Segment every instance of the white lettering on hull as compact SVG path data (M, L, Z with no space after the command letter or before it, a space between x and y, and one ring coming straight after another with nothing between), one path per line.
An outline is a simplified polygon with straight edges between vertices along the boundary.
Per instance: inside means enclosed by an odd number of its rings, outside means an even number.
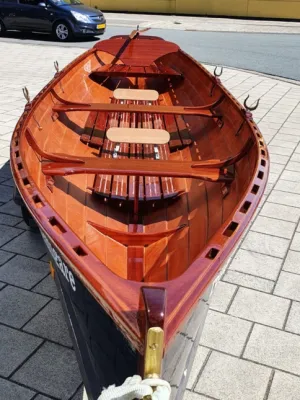
M76 288L74 276L62 259L59 255L43 232L41 232L43 238L46 245L56 264L59 269L73 290L74 291L76 291Z

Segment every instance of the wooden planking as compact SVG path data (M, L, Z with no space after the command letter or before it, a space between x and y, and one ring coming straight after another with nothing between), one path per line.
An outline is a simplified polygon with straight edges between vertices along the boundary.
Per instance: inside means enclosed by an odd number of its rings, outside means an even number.
M124 200L128 197L128 189L127 184L128 180L127 176L121 175L115 175L113 179L112 192L112 198L116 198ZM129 152L129 147L128 143L120 142L122 143L113 143L114 149L116 145L120 146L117 156L118 159L127 159ZM130 114L126 113L120 114L119 123L119 128L114 128L112 127L108 130L121 129L127 129L130 125ZM107 133L108 139L111 139ZM122 103L124 101L118 100Z
M83 134L81 136L81 141L85 143L89 143L90 139L93 134L94 128L96 121L97 116L97 112L91 111L93 112L90 112L85 126Z

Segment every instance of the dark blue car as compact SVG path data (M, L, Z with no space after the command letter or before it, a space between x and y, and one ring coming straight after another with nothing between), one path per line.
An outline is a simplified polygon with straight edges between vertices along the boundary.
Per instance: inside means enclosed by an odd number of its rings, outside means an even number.
M100 35L104 33L106 26L106 20L101 11L85 6L78 0L0 0L0 34L2 34L7 30L29 31L51 33L60 41L66 41L70 39L74 36Z

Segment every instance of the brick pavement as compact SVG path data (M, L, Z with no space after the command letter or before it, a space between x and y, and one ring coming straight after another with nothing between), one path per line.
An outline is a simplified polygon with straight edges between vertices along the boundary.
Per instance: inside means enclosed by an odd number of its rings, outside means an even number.
M242 100L249 94L253 100L261 96L261 104L255 115L271 153L271 172L265 196L250 227L229 261L227 271L217 286L210 305L211 309L209 313L186 393L186 400L216 399L221 400L295 400L300 398L300 174L300 132L298 126L300 122L300 86L270 78L241 71L225 69L222 80L235 96ZM57 59L62 66L80 53L81 49L10 44L0 41L0 53L5 56L0 61L0 339L0 398L7 400L79 399L81 395L81 380L73 351L63 318L55 287L49 275L46 252L39 234L30 231L22 220L19 208L12 203L13 184L9 168L9 142L12 131L25 103L21 90L25 84L33 97L54 75L53 62Z

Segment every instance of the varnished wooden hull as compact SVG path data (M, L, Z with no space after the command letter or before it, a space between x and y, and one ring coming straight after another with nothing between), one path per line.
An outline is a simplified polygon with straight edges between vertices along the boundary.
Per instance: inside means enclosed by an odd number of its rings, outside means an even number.
M116 343L123 342L130 367L128 371L143 374L147 331L154 326L164 331L164 361L161 375L172 383L172 397L180 399L185 387L207 308L205 301L218 274L252 217L264 191L269 171L268 151L250 112L245 110L222 85L220 81L174 44L154 37L119 37L99 43L60 72L35 99L27 104L14 132L11 145L11 166L15 182L24 203L46 239L64 261L66 272L58 266L57 279L74 326L81 317L75 310L81 297L88 298L99 318L95 331L108 321L107 335L116 335ZM101 355L84 363L82 357L89 357L90 351L85 343L91 332L82 327L84 334L77 352L81 366L91 364L83 374L88 391L95 397L102 384L107 387L113 374L118 384L124 379L124 369L104 371ZM163 129L160 145L149 143L149 137L137 144L129 140L116 146L108 134L111 128L130 136L130 129L136 129L134 137L152 129L159 135ZM151 100L119 100L116 95L116 88L122 88L126 98L133 88L142 97L151 94ZM74 297L72 286L75 281L85 294ZM185 351L176 354L178 343Z

